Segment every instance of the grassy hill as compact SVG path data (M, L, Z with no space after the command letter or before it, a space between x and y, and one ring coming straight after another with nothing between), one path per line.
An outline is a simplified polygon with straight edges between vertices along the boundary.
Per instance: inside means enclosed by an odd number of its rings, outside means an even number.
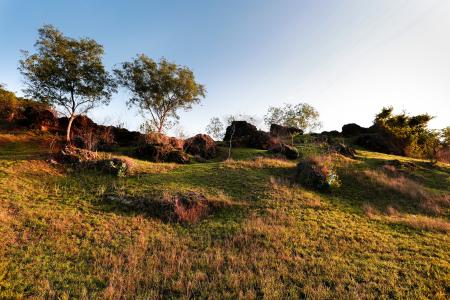
M295 298L432 298L444 299L450 297L450 195L450 165L432 165L424 161L358 150L358 160L335 156L335 160L342 183L340 188L330 193L321 193L301 187L292 182L296 163L271 156L264 151L249 149L233 149L233 161L218 159L211 162L183 165L151 163L129 158L133 165L133 174L122 179L92 170L69 168L47 161L48 137L26 133L10 134L2 133L0 141L0 298L31 297L86 298L212 298L278 299ZM166 217L168 207L164 205L164 198L184 191L204 196L210 208L198 223L178 222ZM385 163L395 159L405 163L395 168Z

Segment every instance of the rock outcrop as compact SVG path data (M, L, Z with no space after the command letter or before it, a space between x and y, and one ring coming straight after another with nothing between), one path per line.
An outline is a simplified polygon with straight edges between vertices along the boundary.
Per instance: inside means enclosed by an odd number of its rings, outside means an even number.
M289 127L276 124L271 124L270 129L270 135L274 136L275 137L290 137L294 134L303 134L303 130L300 129L295 127Z
M227 127L226 132L224 139L225 142L231 142L234 147L245 147L263 149L268 149L270 145L270 135L266 132L259 130L253 125L245 121L233 121L231 125Z
M203 134L197 134L196 136L189 138L184 141L184 151L192 155L197 155L205 159L210 159L216 156L217 151L217 147L215 142L209 135Z

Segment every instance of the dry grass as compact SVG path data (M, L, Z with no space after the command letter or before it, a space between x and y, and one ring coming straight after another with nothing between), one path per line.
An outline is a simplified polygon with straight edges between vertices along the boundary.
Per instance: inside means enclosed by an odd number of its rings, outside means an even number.
M380 187L387 190L396 192L408 198L416 201L421 209L428 213L435 214L441 214L444 208L450 207L450 195L436 195L429 192L427 190L424 186L413 180L399 174L390 174L384 171L372 170L363 170L362 175L367 179L376 184ZM357 173L355 177L360 180L362 179Z
M369 203L364 203L362 207L364 214L371 219L379 219L380 212L372 205Z
M252 160L237 160L229 159L223 162L223 166L232 169L240 169L253 168L257 169L264 168L287 168L295 166L295 162L289 161L285 159L277 158L272 158L260 156Z
M360 214L361 203L372 196L358 181L351 179L342 186L345 193L321 194L306 190L287 179L295 163L254 159L241 165L238 161L232 168L219 162L178 166L173 173L170 164L155 164L131 159L135 176L119 178L84 170L65 171L43 161L22 161L12 159L0 161L0 298L153 299L281 299L304 298L308 299L447 298L449 238L444 233L445 221L436 218L420 219L399 213L396 205L371 212L379 220L370 220ZM102 200L104 195L111 194L130 199L154 200L151 195L161 198L164 192L177 195L189 191L204 195L209 211L192 224L181 222L168 222L139 208L132 209ZM190 209L182 203L184 210Z
M303 190L295 183L290 180L283 178L271 176L269 180L271 187L270 194L271 192L271 197L274 201L278 201L291 203L296 202L301 203L302 207L317 208L322 208L326 206L321 200L320 196L310 191Z
M370 204L366 202L363 206L364 214L372 220L384 221L388 223L396 224L400 224L416 229L430 231L434 232L449 233L450 231L450 223L443 219L417 215L401 214L398 210L391 206L387 206L385 210L385 216L377 209Z
M444 219L432 218L424 216L416 215L409 215L405 216L399 216L389 217L389 221L393 223L397 223L401 224L417 229L430 231L446 233L450 233L450 223Z

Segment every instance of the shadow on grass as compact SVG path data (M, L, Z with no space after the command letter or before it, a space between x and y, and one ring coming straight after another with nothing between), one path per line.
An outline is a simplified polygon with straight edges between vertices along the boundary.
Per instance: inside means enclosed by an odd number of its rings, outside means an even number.
M219 162L185 165L165 173L155 174L142 174L125 178L117 178L91 170L83 170L73 171L65 180L66 189L73 191L72 194L90 195L86 199L96 211L116 214L127 217L139 215L144 217L153 219L177 228L183 232L185 228L189 228L189 236L207 234L212 239L219 239L232 235L237 229L241 227L251 210L261 205L262 200L267 196L267 190L270 186L270 177L283 175L291 170L284 168L278 168L236 169L224 168ZM189 224L179 223L173 213L173 206L164 200L164 193L172 195L192 191L204 195L211 200L209 213L196 224ZM70 202L74 205L80 205L74 197Z
M443 167L434 166L425 162L414 162L411 168L393 168L387 171L383 167L388 160L376 158L361 158L361 164L353 169L341 169L339 173L342 183L342 187L334 193L339 201L347 204L360 212L363 204L369 204L383 211L390 207L392 207L403 213L433 215L444 215L448 214L448 200L446 194L449 188L448 182L449 178L449 170Z

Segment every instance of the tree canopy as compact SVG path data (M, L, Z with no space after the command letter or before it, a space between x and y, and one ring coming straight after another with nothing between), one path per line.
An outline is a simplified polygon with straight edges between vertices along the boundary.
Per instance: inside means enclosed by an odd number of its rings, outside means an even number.
M104 52L103 47L94 40L87 38L75 39L64 36L58 29L50 25L46 25L39 29L39 37L35 45L36 53L30 55L27 51L23 51L24 56L20 63L19 69L25 78L26 89L24 91L27 96L42 102L52 105L69 118L66 139L70 142L70 130L73 119L79 114L84 114L94 107L101 104L108 104L112 95L116 89L116 85L112 77L105 69L102 60Z
M146 118L148 114L151 116L147 120L154 130L160 132L171 128L179 118L177 111L180 109L190 110L193 104L199 103L201 99L205 97L206 91L204 86L196 82L193 71L186 67L177 65L162 58L157 62L145 55L141 54L129 62L122 63L120 68L114 70L120 84L131 92L132 97L127 102L129 106L137 106Z
M319 120L319 114L317 110L309 104L305 103L300 103L296 105L286 104L282 107L269 107L267 114L264 117L264 121L269 128L271 124L275 124L292 127L295 127L304 131L312 131L321 128L321 124Z

